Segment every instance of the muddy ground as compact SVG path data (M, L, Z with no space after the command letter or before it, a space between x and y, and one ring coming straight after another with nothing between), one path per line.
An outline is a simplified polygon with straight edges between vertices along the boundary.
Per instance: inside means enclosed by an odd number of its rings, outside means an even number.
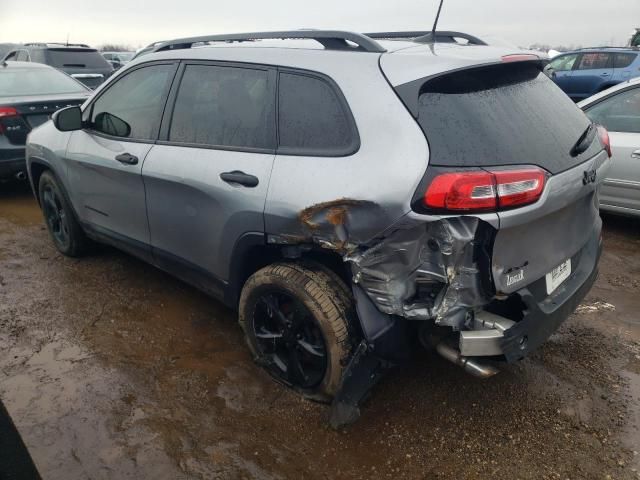
M0 393L44 479L328 478L493 479L638 479L640 473L640 222L622 218L605 218L605 249L598 283L577 313L533 356L504 370L488 382L475 379L435 356L421 353L408 368L399 369L381 383L363 409L363 418L354 426L338 433L326 428L327 407L305 400L273 382L252 363L233 312L179 281L124 254L105 247L81 261L62 257L52 247L35 202L26 188L0 185Z

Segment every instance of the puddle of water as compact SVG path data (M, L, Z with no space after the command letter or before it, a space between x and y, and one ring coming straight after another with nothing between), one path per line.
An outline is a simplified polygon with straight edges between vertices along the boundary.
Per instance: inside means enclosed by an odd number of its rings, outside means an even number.
M99 472L117 472L117 478L184 478L163 450L152 444L154 434L140 423L144 416L140 410L132 407L122 400L121 392L127 381L116 371L103 369L81 346L55 340L36 350L27 347L11 348L2 352L0 358L5 376L0 376L0 395L13 418L43 478L54 479L85 478L93 477ZM121 419L121 430L114 436L113 424Z
M43 218L36 201L27 185L20 185L4 184L0 183L0 218L7 220L16 225L25 226L32 225L43 224Z

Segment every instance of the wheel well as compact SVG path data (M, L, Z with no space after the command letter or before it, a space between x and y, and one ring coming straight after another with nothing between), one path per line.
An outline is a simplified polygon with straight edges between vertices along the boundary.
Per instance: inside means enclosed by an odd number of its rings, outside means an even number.
M237 308L242 289L249 277L259 270L273 263L285 261L301 263L306 262L312 262L320 264L336 273L346 284L350 285L350 270L340 255L336 253L322 250L314 247L306 248L299 246L286 246L266 245L262 244L253 246L242 252L236 252L235 255L241 255L241 261L237 264L231 266L229 291L226 297L226 303L233 308Z
M30 173L34 194L39 204L40 203L39 192L39 183L41 175L46 171L51 169L47 167L48 166L36 162L32 162L30 168Z

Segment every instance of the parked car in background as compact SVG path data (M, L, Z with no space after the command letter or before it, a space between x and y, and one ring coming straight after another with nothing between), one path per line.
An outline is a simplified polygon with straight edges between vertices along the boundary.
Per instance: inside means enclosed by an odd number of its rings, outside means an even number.
M623 83L579 103L579 105L593 122L604 126L609 130L613 159L611 167L602 187L600 195L601 210L636 216L640 216L640 78Z
M125 67L83 106L64 109L28 137L28 172L54 244L66 256L81 256L89 238L113 244L187 281L239 310L239 320L253 356L274 378L316 400L333 401L332 426L338 426L357 419L358 404L388 365L406 360L416 337L468 372L486 379L499 371L486 358L516 362L541 345L575 309L595 281L601 249L601 222L595 198L610 162L606 129L596 127L543 72L545 62L537 55L508 48L447 42L452 35L360 34L349 32L301 30L202 37L169 41Z
M116 51L118 52L101 52L102 56L111 64L114 70L117 70L132 60L132 59L136 52Z
M57 69L42 64L26 62L0 62L0 179L6 179L15 177L26 178L25 149L26 137L33 129L46 122L54 112L62 108L82 104L90 94L90 89Z
M112 74L114 70L110 63L96 50L84 44L28 43L15 48L5 55L4 60L9 61L20 61L42 63L59 69L80 81L90 88L94 89L101 84Z
M580 101L609 88L621 82L640 76L640 50L633 48L622 47L614 48L608 47L587 49L565 53L554 57L550 63L551 77L560 88L575 101Z

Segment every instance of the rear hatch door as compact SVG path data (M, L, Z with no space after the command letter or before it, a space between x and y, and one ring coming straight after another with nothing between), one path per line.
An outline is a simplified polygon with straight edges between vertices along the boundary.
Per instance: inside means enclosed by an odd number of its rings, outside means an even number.
M113 72L112 66L104 58L101 54L94 49L64 47L66 48L49 48L47 51L47 63L52 66L61 70L75 78L90 88L94 89L106 80Z
M492 272L497 292L511 293L543 277L582 249L601 225L598 211L597 188L603 178L608 157L596 135L590 135L592 141L578 153L574 147L590 127L590 122L580 110L542 71L543 64L534 61L504 62L500 58L481 65L462 68L395 86L397 92L414 115L426 136L430 149L430 167L449 169L471 168L475 169L516 168L527 166L539 166L548 172L547 184L541 198L534 204L499 213L500 227L496 234L492 259ZM586 171L590 182L583 184Z

